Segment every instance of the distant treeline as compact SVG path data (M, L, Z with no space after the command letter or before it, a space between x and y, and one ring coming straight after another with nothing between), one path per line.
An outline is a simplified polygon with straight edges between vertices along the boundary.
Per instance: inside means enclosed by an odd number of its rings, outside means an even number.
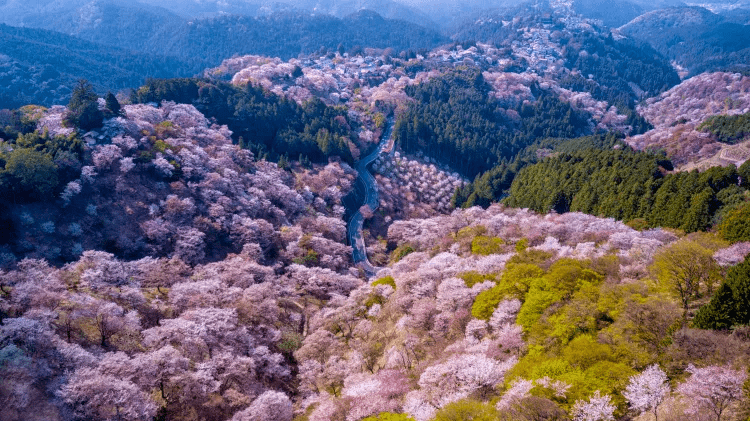
M398 120L394 129L395 136L401 147L408 153L419 151L448 165L468 177L472 177L489 170L500 163L512 161L518 152L538 139L552 137L571 138L585 133L588 128L587 115L573 110L569 104L561 101L554 95L535 86L531 88L538 101L521 104L510 109L502 109L499 102L488 94L491 89L478 69L464 68L420 84L407 87L405 92L416 100Z
M576 211L628 221L640 219L649 226L659 226L677 228L689 232L707 229L716 222L715 218L723 211L743 203L750 169L750 164L746 164L738 169L734 167L715 167L700 173L696 171L691 172L665 173L671 164L659 156L630 150L590 150L583 152L562 154L526 167L519 171L512 184L505 203L510 206L529 208L542 212L553 211L560 212ZM739 187L741 175L743 182Z
M0 24L0 50L7 58L0 59L0 104L7 109L29 104L50 105L66 103L70 99L71 89L78 79L88 79L99 93L140 86L148 77L159 78L193 76L235 55L254 54L287 59L304 54L325 53L337 50L355 53L369 47L382 49L391 48L395 53L428 50L449 40L437 32L403 21L385 19L373 12L363 11L342 19L330 16L287 12L264 17L224 16L187 22L175 16L157 16L136 8L121 7L109 3L101 5L102 21L96 25L80 26L75 22L64 21L45 26L52 30L12 27ZM77 34L72 37L56 31Z
M277 160L281 157L321 162L330 156L338 156L351 163L352 157L349 145L353 134L352 125L345 108L327 106L317 97L302 105L250 84L240 88L225 82L216 82L190 78L174 79L150 79L132 95L132 101L138 103L169 101L192 104L209 118L215 118L219 124L225 124L232 130L235 140L261 157Z
M750 135L750 113L746 113L741 115L719 115L710 117L697 128L702 131L708 132L716 136L720 142L731 144L735 144L740 142Z
M0 50L7 58L0 61L0 108L17 108L28 104L51 105L67 103L78 79L88 79L100 93L138 86L148 77L164 77L187 76L197 73L198 69L177 58L137 52L106 46L47 30L11 27L0 23Z

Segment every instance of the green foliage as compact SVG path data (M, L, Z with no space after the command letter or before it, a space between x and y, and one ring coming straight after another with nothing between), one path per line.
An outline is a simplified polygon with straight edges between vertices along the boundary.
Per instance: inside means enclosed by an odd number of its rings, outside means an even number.
M517 253L521 253L525 251L528 247L529 242L528 238L521 238L520 240L516 242L515 247L515 249Z
M483 291L477 295L471 309L471 313L474 318L485 320L489 320L498 304L506 297L503 290L499 285L487 290Z
M122 112L120 103L112 92L108 92L105 98L105 106L111 116L119 116Z
M570 139L558 138L540 138L519 152L513 161L500 163L491 169L476 177L474 181L456 189L452 198L452 206L457 207L488 206L493 202L497 201L505 196L518 172L526 166L535 163L539 160L539 153L543 152L550 155L558 153L572 153L592 149L602 150L609 149L620 143L622 135L618 133L608 133L604 135L594 135Z
M496 421L498 416L496 409L491 404L487 404L472 400L466 399L451 403L446 405L438 411L432 421Z
M399 261L407 255L416 251L410 244L402 244L397 247L391 254L391 259L395 262Z
M527 263L522 263L510 262L506 265L506 269L503 273L499 283L503 290L510 296L523 300L530 287L532 280L544 276L545 271L535 264Z
M374 287L380 285L390 285L395 291L396 289L396 285L395 281L393 277L389 275L378 279L371 284Z
M744 114L728 116L726 115L718 115L710 117L698 126L698 130L710 133L717 137L720 142L731 144L738 143L750 135L750 112Z
M526 293L530 288L535 279L544 276L544 271L536 265L524 263L509 263L496 286L488 290L483 291L477 295L471 309L472 316L478 319L489 320L498 304L505 299L517 298L522 300L526 299ZM469 272L469 279L475 278L474 273ZM468 281L464 278L468 286L470 286Z
M606 101L621 108L634 108L634 100L638 98L629 87L629 83L634 83L646 92L646 96L654 96L678 84L680 80L674 69L648 45L627 39L615 40L610 37L606 38L587 32L581 32L575 35L575 41L567 45L565 51L566 67L580 70L579 74L569 76L561 85L569 89L591 92L594 98ZM593 75L592 80L587 80L585 75ZM589 54L581 54L582 50Z
M474 239L474 237L483 235L487 232L487 228L482 225L471 225L460 229L455 236L457 240L469 242Z
M135 92L133 100L137 102L160 102L165 100L193 104L209 118L214 118L221 124L225 124L232 130L234 138L241 146L277 162L282 156L300 157L315 162L324 162L329 156L338 156L350 164L353 160L349 147L353 134L353 122L349 120L345 109L326 106L320 99L316 98L301 106L294 101L278 96L257 86L236 87L225 82L211 82L185 78L181 79L150 79Z
M494 275L490 274L484 274L474 271L469 271L458 275L458 277L464 280L465 284L468 288L472 288L476 284L481 283L488 280L495 281Z
M284 331L282 334L281 340L277 343L277 347L284 353L288 355L291 355L302 346L303 338L299 333L292 331Z
M650 226L660 226L676 228L689 232L704 230L711 226L714 216L727 203L736 203L736 196L742 192L736 189L738 173L735 167L715 167L700 173L696 171L663 175L662 167L671 168L671 164L654 155L626 150L592 150L584 153L564 154L524 168L513 181L506 204L515 207L528 207L541 212L553 210L559 213L577 211L624 220L645 219ZM724 194L725 189L732 194Z
M726 240L731 242L750 241L750 202L748 202L728 212L718 226L718 233Z
M371 416L363 419L360 421L415 421L406 414L400 414L388 412L382 412L376 416Z
M637 218L629 220L629 221L625 224L632 228L639 231L642 231L648 228L648 221L647 221L643 218Z
M27 27L16 27L0 24L0 50L9 58L3 78L4 84L13 86L0 94L0 102L5 107L18 107L30 103L46 105L64 104L70 99L71 91L77 80L83 78L91 81L97 91L125 89L140 85L147 76L163 77L195 74L203 69L205 65L191 65L167 52L161 55L150 52L136 52L147 44L141 44L137 48L123 49L114 47L112 43L105 45L95 38L90 42L65 34L69 31L59 26L59 20L51 31ZM128 35L138 38L143 32L139 29ZM120 38L131 38L118 31L112 31Z
M652 270L657 274L659 281L677 296L682 304L683 312L683 325L687 320L687 314L691 303L705 293L712 293L715 283L720 279L721 273L720 268L713 258L713 251L695 241L683 239L662 250L655 255Z
M693 321L694 325L699 328L723 330L750 324L750 259L746 258L743 262L729 270L725 279L708 304L701 307Z
M71 99L68 105L68 111L64 119L65 124L79 128L84 131L88 131L102 126L104 115L99 109L98 102L98 96L90 82L82 79L72 91Z
M585 286L598 286L604 277L587 268L586 264L580 261L571 259L560 259L554 263L543 277L532 280L524 301L519 312L517 323L524 327L524 332L533 333L538 327L538 321L546 309L555 303L573 296L574 292Z
M500 238L496 237L480 236L476 236L472 241L471 245L471 249L473 254L484 255L497 254L502 251L502 246L506 243Z
M522 118L516 122L502 109L496 99L489 96L490 87L484 80L480 71L476 69L462 68L424 83L407 87L405 92L416 100L397 121L394 130L394 136L406 152L420 151L450 166L468 177L474 177L492 168L502 162L512 160L518 152L539 138L548 137L574 137L587 128L586 118L578 113L551 93L534 86L532 90L537 98L535 102L518 105L514 110ZM491 191L475 192L484 199L492 198Z
M58 183L57 168L49 154L43 153L31 148L18 148L8 154L4 172L10 177L11 188L15 191L32 199L42 200L50 198L54 190Z
M51 137L47 131L40 134L33 130L27 133L18 133L16 138L8 140L3 144L9 147L0 149L0 194L6 197L13 195L13 200L32 201L53 199L58 187L78 177L80 173L82 155L84 150L83 143L76 135ZM17 115L29 117L34 121L37 107L25 107Z
M542 265L546 262L552 257L552 253L541 250L533 249L524 249L524 250L511 257L508 262L516 264L525 263L536 265Z
M372 293L365 302L364 304L368 309L372 307L373 305L377 304L381 305L385 303L386 299L382 296L378 294Z

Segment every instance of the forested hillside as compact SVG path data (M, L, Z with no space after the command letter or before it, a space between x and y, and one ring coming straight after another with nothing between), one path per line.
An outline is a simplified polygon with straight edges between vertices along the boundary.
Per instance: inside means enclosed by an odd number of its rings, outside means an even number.
M347 51L355 47L393 48L397 51L431 48L446 40L438 32L401 20L385 19L374 12L365 10L340 18L323 14L312 14L300 11L283 11L262 16L220 15L214 17L187 19L162 9L145 8L141 5L116 2L95 2L82 13L71 11L63 18L59 17L24 23L29 26L59 31L87 40L103 44L151 54L175 56L196 66L196 70L215 65L236 54L260 54L272 57L288 58L319 51L335 50L341 43Z
M709 229L726 207L730 207L744 203L750 164L743 165L739 170L734 167L715 167L703 172L685 172L663 175L672 165L658 156L628 151L603 151L589 150L581 152L550 158L521 170L513 181L506 204L516 207L527 207L542 212L553 210L559 212L577 211L629 221L640 219L650 226L673 227L689 232ZM740 176L744 184L740 185Z
M70 94L69 88L77 79L84 78L92 82L100 93L138 87L149 77L172 77L193 76L206 68L218 65L222 60L240 54L259 54L286 59L306 54L325 54L336 50L358 52L365 48L390 48L396 51L430 49L448 40L437 32L405 21L385 19L373 12L363 11L341 18L325 15L313 15L296 11L274 13L266 16L226 16L189 20L166 11L118 2L95 2L80 16L67 12L36 21L24 21L25 25L46 30L0 26L0 44L4 55L0 65L0 76L5 82L0 90L5 107L16 107L32 103L48 106L67 102Z
M750 26L745 22L740 23L732 22L727 18L700 7L681 7L654 11L639 17L618 29L620 33L650 44L655 49L671 60L688 69L691 76L710 71L720 71L736 68L746 68L750 60L750 51L747 40L750 36Z
M72 87L78 79L84 78L92 82L100 93L138 86L149 77L165 77L190 76L196 72L196 68L174 57L161 56L108 47L51 31L13 27L0 24L0 86L0 102L4 108L17 108L27 104L50 105L68 103Z
M134 92L133 101L141 103L172 101L197 105L198 109L221 124L225 124L232 130L234 140L244 148L253 150L259 156L277 161L281 156L306 161L320 162L330 156L339 156L352 164L353 132L352 127L355 123L348 118L344 109L329 107L317 98L302 105L271 93L262 88L250 85L240 88L221 82L212 83L196 79L169 79L165 80L151 80Z
M516 153L539 137L576 137L589 129L586 115L581 115L551 93L547 93L533 85L531 94L539 99L535 102L506 109L501 107L499 101L489 95L491 88L479 72L468 70L453 73L407 89L406 93L416 100L407 113L401 115L395 130L397 140L405 151L411 153L420 151L454 168L466 176L472 178L505 160L512 159Z
M703 73L679 82L685 70L653 48L575 12L605 10L610 3L551 0L480 13L452 29L451 41L430 29L363 10L343 18L303 12L279 4L211 0L171 2L169 10L121 0L0 0L0 19L51 26L78 36L0 25L0 78L8 83L0 88L0 421L750 421L750 78L741 72ZM456 16L504 0L433 1L431 15L450 22L444 11L455 5ZM387 0L300 2L330 12L363 5L397 7ZM671 2L633 0L613 9L614 20ZM163 66L185 69L187 77L162 77ZM680 28L701 16L668 14ZM57 103L47 106L23 103L33 97ZM742 26L743 13L735 13L725 21ZM108 92L113 84L135 89ZM426 0L407 0L424 8ZM224 15L230 9L249 15Z

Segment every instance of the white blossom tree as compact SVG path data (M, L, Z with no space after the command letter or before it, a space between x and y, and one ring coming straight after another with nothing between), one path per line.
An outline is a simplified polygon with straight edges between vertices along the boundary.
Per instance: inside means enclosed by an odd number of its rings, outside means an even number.
M631 408L639 413L648 411L652 411L657 421L658 421L658 408L670 392L668 381L666 374L660 369L658 365L654 364L646 369L640 374L632 376L628 385L622 395L628 400Z
M76 371L65 386L61 388L59 394L67 403L72 405L76 413L84 419L95 420L152 420L156 413L158 406L138 386L131 382L111 375L105 375L95 370L83 368Z
M602 396L598 390L591 396L590 396L588 401L582 400L577 400L574 405L571 411L571 414L574 421L609 421L614 420L613 412L616 408L611 402L611 396L607 395Z
M292 421L293 413L292 403L285 393L273 391L267 391L255 399L249 407L244 410L237 413L232 417L232 421Z

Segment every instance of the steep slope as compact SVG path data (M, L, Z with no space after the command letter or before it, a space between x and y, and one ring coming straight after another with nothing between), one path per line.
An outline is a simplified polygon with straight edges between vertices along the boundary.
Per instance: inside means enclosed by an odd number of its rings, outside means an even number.
M726 18L701 7L677 7L647 13L622 26L618 30L621 34L648 43L655 49L680 65L688 69L692 75L707 71L723 70L736 65L746 66L750 59L750 48L746 42L750 37L750 25L729 22Z
M224 59L237 54L260 54L287 58L320 50L332 50L343 44L347 50L356 46L385 48L390 47L399 50L431 48L445 41L441 35L418 25L398 20L385 19L372 11L362 11L340 18L297 11L281 12L262 16L218 15L213 18L188 20L165 10L133 3L124 3L113 1L95 1L73 10L69 10L60 16L39 15L37 19L26 18L25 24L66 33L95 42L152 54L177 56L199 68L217 65Z
M0 65L0 100L3 108L14 108L29 104L49 105L67 103L73 86L78 79L85 78L92 82L100 93L141 85L147 77L189 76L197 70L186 63L173 57L158 56L109 47L52 31L12 27L0 24L0 49L3 55Z
M323 267L340 269L350 261L351 251L341 243L345 241L345 225L342 219L341 198L348 190L354 177L348 166L336 164L313 171L300 170L298 177L311 180L307 189L295 185L293 175L271 163L254 160L252 153L232 144L231 133L226 127L213 124L192 106L167 103L160 108L146 105L124 105L123 116L106 120L104 128L88 136L89 142L105 142L85 148L80 140L65 141L74 129L63 128L60 123L66 108L57 106L38 114L38 131L48 131L51 138L45 145L60 145L50 152L54 171L48 171L50 178L59 179L62 185L54 195L35 200L26 198L12 184L16 178L8 171L3 172L3 194L15 199L3 205L3 220L13 221L3 229L11 233L0 248L6 261L10 256L41 258L57 263L75 260L85 250L105 250L130 260L147 256L176 257L190 264L221 260L229 253L239 253L246 242L255 242L260 246L258 259L269 262L285 254L290 261L312 250ZM283 240L276 232L281 226L303 219L314 226L326 221L334 225L322 228L330 240L313 238L305 246L287 250ZM3 150L3 164L23 155L23 145L11 143L13 151ZM314 222L317 216L329 218Z
M596 99L633 107L633 101L641 97L654 95L678 83L679 79L662 56L644 43L614 39L607 28L598 28L595 23L576 13L568 4L554 3L541 3L537 6L523 5L510 9L486 13L479 18L462 26L451 37L458 42L480 41L494 44L511 51L513 62L505 67L511 70L531 70L549 75L558 80L563 87L579 91L588 90Z
M601 20L605 26L616 28L629 22L640 15L646 10L643 6L636 3L625 0L620 0L615 2L604 0L577 0L573 2L573 7L576 12L587 18Z
M625 139L630 145L639 150L664 150L677 167L691 168L733 164L740 165L750 157L744 145L730 146L719 142L717 138L709 133L698 130L699 125L711 116L718 115L735 115L750 112L750 78L737 73L727 73L718 72L698 75L685 81L659 96L648 100L639 106L638 110L655 128L643 134Z

